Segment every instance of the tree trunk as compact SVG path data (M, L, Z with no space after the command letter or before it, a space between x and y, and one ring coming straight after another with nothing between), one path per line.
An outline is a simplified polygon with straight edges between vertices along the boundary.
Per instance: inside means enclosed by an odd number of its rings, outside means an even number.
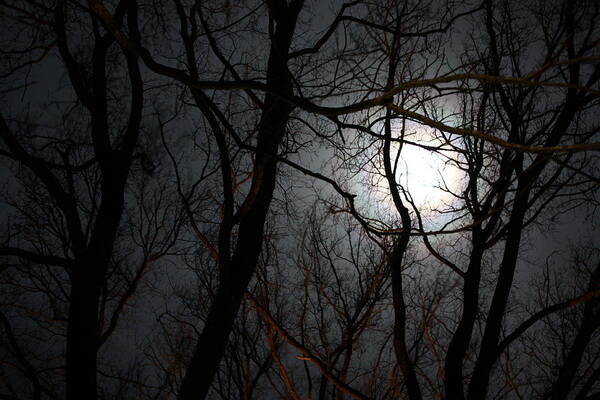
M182 383L178 397L179 400L197 400L206 398L226 348L231 331L245 292L257 266L259 256L262 249L264 227L275 187L277 172L277 151L285 133L289 116L293 108L289 103L271 94L266 94L258 131L256 152L252 183L245 201L240 210L241 215L236 247L229 267L222 271L219 287L210 309L209 314ZM272 39L267 74L267 84L276 91L288 94L293 94L292 78L287 66L289 49L294 32L297 17L302 5L302 1L296 1L288 5L284 2L270 3L270 11L277 24Z
M86 399L93 400L97 398L97 382L96 371L98 332L98 306L100 291L95 281L93 271L94 265L86 265L82 263L78 265L80 269L72 273L72 283L70 297L70 303L67 331L66 366L66 400L77 400Z

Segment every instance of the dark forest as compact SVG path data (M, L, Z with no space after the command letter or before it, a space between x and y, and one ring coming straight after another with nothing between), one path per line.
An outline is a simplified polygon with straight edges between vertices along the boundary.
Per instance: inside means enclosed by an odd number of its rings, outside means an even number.
M0 0L0 400L72 400L167 399L188 400L497 399L600 400L600 2L593 0L247 0Z

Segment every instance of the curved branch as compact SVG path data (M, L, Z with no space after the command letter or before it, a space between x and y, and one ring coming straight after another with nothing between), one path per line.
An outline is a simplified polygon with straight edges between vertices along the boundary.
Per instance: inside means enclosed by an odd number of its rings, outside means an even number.
M575 306L582 303L587 302L600 296L600 289L596 290L590 291L580 296L571 299L545 308L537 312L525 321L503 340L499 344L497 348L497 355L500 355L510 344L524 333L524 332L541 319L547 316L563 309Z

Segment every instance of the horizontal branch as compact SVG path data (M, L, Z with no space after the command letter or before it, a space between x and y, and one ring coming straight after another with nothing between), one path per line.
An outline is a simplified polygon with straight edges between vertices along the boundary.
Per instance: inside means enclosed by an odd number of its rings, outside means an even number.
M580 144L549 146L538 146L513 143L475 129L469 129L453 127L422 115L418 113L403 109L393 104L386 105L397 113L409 118L420 122L431 127L445 132L463 136L475 137L504 148L515 150L520 152L537 153L559 153L589 151L600 151L600 142L596 142Z
M482 74L462 73L412 81L397 86L381 95L345 106L337 107L319 106L304 98L281 93L275 88L261 82L244 80L228 81L202 81L194 79L183 70L167 66L154 60L149 51L138 43L130 39L119 27L110 13L104 6L100 0L88 0L89 6L119 43L122 47L139 56L150 69L156 73L172 78L192 88L222 90L256 90L272 94L308 112L330 117L345 115L383 106L389 107L398 114L437 129L458 135L476 137L509 149L523 152L538 153L572 152L585 151L600 151L600 142L546 147L511 143L491 135L476 130L453 127L414 112L406 110L390 103L394 96L410 88L427 87L434 87L438 84L470 80L491 83L500 83L534 87L553 87L575 89L589 93L594 96L600 96L600 91L588 87L558 82L545 82L525 77L507 77ZM577 61L587 63L600 61L600 57L594 56Z
M35 253L30 251L19 248L9 247L0 247L0 256L12 256L20 258L37 264L41 264L59 266L69 268L72 266L72 261L62 257L51 255L47 255Z

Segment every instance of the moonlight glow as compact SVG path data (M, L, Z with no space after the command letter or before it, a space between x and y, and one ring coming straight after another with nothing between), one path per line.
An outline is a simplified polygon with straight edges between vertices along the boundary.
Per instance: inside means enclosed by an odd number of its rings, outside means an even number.
M412 198L417 208L426 213L437 208L442 208L446 205L451 204L454 199L449 192L455 192L459 189L462 173L455 165L449 163L446 156L456 157L455 153L449 153L449 147L431 133L423 128L419 128L415 131L406 134L404 144L401 148L399 143L393 143L391 150L392 162L395 162L399 150L401 152L396 165L396 181ZM386 179L381 179L378 183L380 196L387 202L392 202ZM383 171L383 164L378 170Z

